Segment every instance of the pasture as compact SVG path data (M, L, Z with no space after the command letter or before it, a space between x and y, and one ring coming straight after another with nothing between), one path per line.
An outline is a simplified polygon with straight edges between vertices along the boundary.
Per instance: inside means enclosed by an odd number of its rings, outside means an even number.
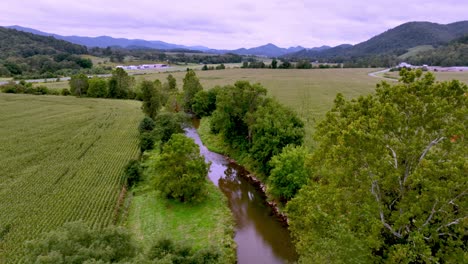
M125 100L111 100L89 99L59 96L40 96L5 94L0 94L0 256L0 263L19 263L25 241L36 237L43 232L48 232L70 221L82 220L97 229L110 225L117 220L119 199L123 182L123 169L129 160L138 156L138 124L142 117L140 102Z

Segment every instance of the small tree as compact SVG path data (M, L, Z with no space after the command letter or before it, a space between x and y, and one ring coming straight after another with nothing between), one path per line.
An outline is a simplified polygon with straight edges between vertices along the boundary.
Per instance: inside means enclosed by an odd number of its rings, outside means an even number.
M140 164L138 160L130 160L128 164L126 165L125 170L125 175L127 182L129 186L132 186L139 181L140 181L142 173L141 165Z
M134 97L133 87L135 82L133 77L129 76L127 72L121 68L117 68L112 72L112 76L110 80L109 81L109 91L108 96L112 98L118 98L123 99L128 98L133 96Z
M140 84L141 96L142 101L143 99L143 112L149 116L150 117L154 119L158 113L161 107L161 95L160 90L158 90L155 86L155 84L159 84L160 87L160 82L153 82L145 80Z
M193 101L194 98L196 93L202 90L203 90L203 88L198 78L193 70L189 70L186 74L183 80L184 101L184 105L185 111L190 112L192 111L192 107Z
M101 78L95 77L89 80L89 87L87 93L88 96L91 97L101 98L106 97L107 93L108 93L107 88L108 85L106 80Z
M77 74L72 76L70 80L69 79L70 90L73 95L80 96L86 95L88 87L89 87L88 78L85 74Z
M271 65L272 69L276 69L278 66L278 61L275 59L273 59Z
M182 134L174 134L163 148L161 154L157 155L149 165L151 170L154 174L154 180L156 188L165 196L176 199L183 202L196 200L202 197L205 191L207 176L209 165L205 163L204 158L200 155L199 148L192 139L188 138Z
M184 120L183 114L179 114L170 112L163 112L157 116L155 120L155 125L153 132L154 137L159 140L164 144L170 139L173 134L179 133L183 133L182 124Z
M177 91L177 84L176 79L172 76L174 75L170 74L167 77L167 81L169 90L170 92L174 92Z
M155 126L155 122L154 121L151 117L147 116L146 115L140 123L139 126L139 131L140 133L149 132L153 130Z

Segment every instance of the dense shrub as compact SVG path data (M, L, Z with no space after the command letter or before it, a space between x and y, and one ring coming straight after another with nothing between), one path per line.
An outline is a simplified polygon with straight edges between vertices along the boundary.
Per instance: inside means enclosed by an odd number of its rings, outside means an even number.
M160 239L151 247L147 254L147 258L151 261L158 260L165 263L180 263L203 264L211 264L220 263L220 255L221 255L217 249L211 248L202 249L198 251L194 251L191 247L181 244L175 244L172 240L168 239Z
M139 125L139 131L140 133L149 132L153 130L155 126L155 122L154 121L151 117L147 116L145 116L142 120Z
M165 197L176 199L182 202L186 202L195 201L200 199L204 196L207 180L207 175L209 166L205 163L204 157L200 155L199 146L191 139L182 134L174 134L168 142L164 146L160 154L155 154L150 162L148 167L153 176L155 186Z
M130 160L128 164L126 165L125 170L125 176L127 180L128 185L131 186L140 181L142 173L142 169L140 164L138 160Z
M35 240L27 242L27 254L26 258L28 263L82 263L86 262L113 263L128 261L132 259L136 256L138 248L135 244L129 231L119 227L108 227L102 230L92 230L85 224L81 222L68 223L58 230L49 233Z

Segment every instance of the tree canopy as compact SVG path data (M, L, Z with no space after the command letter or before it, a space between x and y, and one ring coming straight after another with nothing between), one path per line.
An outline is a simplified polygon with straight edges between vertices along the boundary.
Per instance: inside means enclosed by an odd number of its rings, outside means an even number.
M165 196L176 199L183 202L188 202L197 200L202 198L205 190L207 179L208 170L209 166L205 162L204 158L200 154L198 145L191 139L182 134L173 134L168 142L164 146L160 154L155 154L149 166L154 176L155 187Z
M192 112L192 107L194 98L197 92L198 92L204 89L203 88L196 74L193 70L188 70L183 80L184 103L184 107L186 112Z
M348 101L341 94L337 95L333 109L327 113L325 120L318 125L316 135L318 147L313 154L312 171L317 180L309 182L288 205L290 226L302 262L365 263L383 262L390 263L466 263L467 196L468 191L466 154L467 100L468 85L455 81L435 83L433 74L421 75L420 71L402 71L401 83L392 86L384 82L378 85L375 95L364 96Z

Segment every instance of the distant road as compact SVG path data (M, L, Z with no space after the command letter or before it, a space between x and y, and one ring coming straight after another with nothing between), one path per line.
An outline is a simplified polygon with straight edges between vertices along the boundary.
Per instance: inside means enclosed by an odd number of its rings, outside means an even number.
M384 79L393 81L397 81L396 79L388 78L383 76L379 76L378 74L388 72L390 71L390 68L389 68L387 69L386 69L375 72L368 73L368 75L372 77Z

